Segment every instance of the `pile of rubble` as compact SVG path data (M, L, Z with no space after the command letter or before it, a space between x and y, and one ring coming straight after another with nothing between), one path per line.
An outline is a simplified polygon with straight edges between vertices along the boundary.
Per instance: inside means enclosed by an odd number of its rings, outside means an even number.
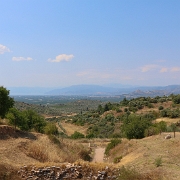
M95 172L96 171L90 168L80 166L82 165L67 164L60 167L55 166L40 168L23 166L18 172L19 176L21 176L22 179L27 180L64 180L62 179L71 180L75 179L90 180L113 180L117 179L117 174L119 173L115 170L110 170L109 166L108 168L107 166L103 171L99 171Z

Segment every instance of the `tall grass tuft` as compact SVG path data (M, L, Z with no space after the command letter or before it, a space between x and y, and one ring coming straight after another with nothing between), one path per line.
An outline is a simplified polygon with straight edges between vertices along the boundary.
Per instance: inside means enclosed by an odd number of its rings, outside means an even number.
M48 161L49 157L48 159L48 154L47 154L42 146L38 144L33 144L29 147L28 152L28 154L27 155L41 162L45 162Z

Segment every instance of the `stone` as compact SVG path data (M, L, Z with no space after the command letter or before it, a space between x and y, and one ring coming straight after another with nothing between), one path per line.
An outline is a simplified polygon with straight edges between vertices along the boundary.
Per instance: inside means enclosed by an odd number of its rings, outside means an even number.
M165 139L170 139L171 137L171 135L169 134L165 136Z

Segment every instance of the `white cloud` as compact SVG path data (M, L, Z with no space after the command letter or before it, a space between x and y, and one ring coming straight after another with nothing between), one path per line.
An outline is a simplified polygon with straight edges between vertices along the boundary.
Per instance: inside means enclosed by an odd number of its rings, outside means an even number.
M29 61L34 60L30 57L26 57L28 58L22 57L13 57L12 60L15 61Z
M6 52L10 52L10 49L5 46L1 44L0 45L0 54L4 54Z
M143 67L141 67L142 72L148 72L148 71L156 69L158 66L159 65L155 65L153 64L151 65L146 65Z
M57 58L53 59L49 58L48 61L51 62L57 62L66 61L70 61L73 57L74 59L74 55L70 54L72 55L61 54L57 56L55 57Z
M171 72L176 72L180 71L180 67L173 67L172 69L171 67Z
M161 68L160 72L163 73L168 72L168 68L164 67L162 68Z

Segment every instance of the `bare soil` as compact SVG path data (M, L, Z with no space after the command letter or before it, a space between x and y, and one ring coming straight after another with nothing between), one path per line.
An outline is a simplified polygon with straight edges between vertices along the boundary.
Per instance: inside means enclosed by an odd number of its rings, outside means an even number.
M95 162L100 163L104 162L104 156L105 148L101 147L96 147L98 148L95 148L94 152L94 156L92 162Z

